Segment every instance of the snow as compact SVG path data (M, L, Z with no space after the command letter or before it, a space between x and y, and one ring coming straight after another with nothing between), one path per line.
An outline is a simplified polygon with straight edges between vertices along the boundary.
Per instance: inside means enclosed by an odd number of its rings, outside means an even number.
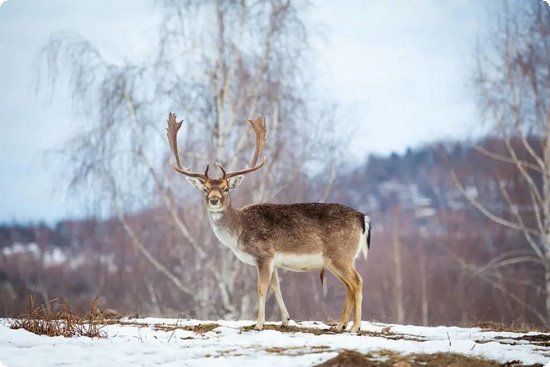
M67 255L60 249L56 247L55 247L50 250L45 252L43 262L46 267L50 267L60 265L67 261Z
M544 363L550 362L550 348L515 339L524 335L519 333L483 331L478 328L441 327L425 327L362 322L362 330L386 334L378 336L358 335L349 333L316 335L309 333L298 332L292 333L273 330L255 331L242 331L240 327L253 325L253 321L208 321L153 318L121 319L122 324L106 325L103 330L109 335L104 339L92 339L85 337L70 338L39 336L23 330L12 330L7 326L8 320L0 320L0 366L12 367L33 365L48 366L79 366L84 364L88 366L148 366L152 365L181 366L257 366L259 362L266 365L305 366L314 366L335 356L343 349L352 349L364 353L381 349L391 350L405 354L419 352L426 353L451 352L493 359L502 363L518 360L525 364ZM155 329L159 325L190 326L214 322L221 326L202 334L180 329L166 331ZM311 322L290 323L295 326L319 328L329 328L322 323ZM394 341L386 336L397 337Z
M91 262L98 263L106 265L107 269L111 274L115 272L119 269L115 263L115 255L112 253L100 254L78 254L70 253L69 250L54 246L49 246L45 248L40 248L35 242L25 243L16 242L8 246L0 248L0 253L7 258L20 256L33 258L42 262L43 266L46 268L67 264L74 270ZM95 258L90 259L90 255Z
M2 253L5 257L18 256L24 256L29 255L36 259L40 259L41 255L43 256L42 261L45 267L50 267L60 265L67 261L67 256L63 250L57 247L53 247L42 252L41 248L34 242L24 244L17 242L9 246L2 248Z
M26 244L17 242L9 246L5 247L1 250L4 256L11 256L30 253L37 258L40 256L40 249L37 244L33 242Z

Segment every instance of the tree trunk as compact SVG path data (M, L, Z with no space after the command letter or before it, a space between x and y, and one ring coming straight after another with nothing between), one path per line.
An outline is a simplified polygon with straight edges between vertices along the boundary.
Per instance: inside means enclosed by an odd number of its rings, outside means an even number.
M425 255L422 248L418 251L419 263L420 286L421 298L421 307L422 321L422 325L427 326L429 323L428 315L428 311L429 303L428 305L427 276L427 271L426 266Z
M396 314L396 323L404 323L404 308L402 276L401 249L399 238L398 226L397 222L394 222L393 235L393 258L395 274L394 293L395 306Z
M543 203L544 227L543 246L545 273L545 292L546 290L545 306L546 326L550 326L550 109L548 109L546 117L546 125L543 150L543 158L544 166L542 170L542 191Z

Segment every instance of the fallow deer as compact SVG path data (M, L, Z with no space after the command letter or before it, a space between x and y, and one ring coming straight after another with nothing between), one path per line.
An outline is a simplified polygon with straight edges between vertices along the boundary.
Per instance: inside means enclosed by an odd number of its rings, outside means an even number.
M175 114L169 113L167 125L167 137L176 162L173 168L187 179L195 188L202 191L211 226L218 239L226 246L230 248L241 261L257 267L258 285L258 314L255 329L262 330L265 320L265 304L268 287L273 291L281 314L283 327L289 324L289 316L280 289L277 268L299 271L321 270L321 281L324 267L334 274L343 284L346 290L345 304L336 330L341 331L346 328L353 308L354 312L353 324L350 331L355 333L360 329L362 298L362 279L355 267L355 260L361 250L366 260L370 244L370 235L371 225L369 217L349 207L338 204L310 203L288 204L254 204L238 209L233 207L231 203L230 190L235 189L242 181L244 175L258 170L264 166L265 159L258 163L258 159L262 152L266 138L266 130L265 119L260 116L254 120L249 120L256 134L256 148L249 168L228 172L218 163L219 168L223 174L221 178L212 178L208 176L209 164L204 173L192 172L182 166L177 147L177 134L183 121L177 122Z

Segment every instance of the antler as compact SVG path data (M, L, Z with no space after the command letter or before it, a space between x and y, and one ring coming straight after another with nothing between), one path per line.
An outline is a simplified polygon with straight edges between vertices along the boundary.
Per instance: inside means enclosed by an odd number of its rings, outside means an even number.
M191 177L199 178L205 181L208 179L208 174L209 166L208 164L204 173L205 174L190 171L184 168L181 164L177 146L177 134L182 124L183 120L179 122L176 121L176 115L173 113L169 113L167 124L167 136L172 152L175 157L176 161L176 167L172 163L172 167L179 173Z
M251 167L246 169L226 173L224 169L218 164L223 174L225 179L232 177L242 175L253 172L261 168L265 163L265 158L258 164L256 165L259 157L263 150L265 144L266 138L266 124L264 116L259 115L255 120L247 120L252 126L254 130L256 137L256 146L253 158L250 164Z

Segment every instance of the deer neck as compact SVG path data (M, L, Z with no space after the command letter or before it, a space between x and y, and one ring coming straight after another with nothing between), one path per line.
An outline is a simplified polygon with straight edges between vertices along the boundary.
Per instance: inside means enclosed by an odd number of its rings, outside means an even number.
M216 235L221 242L230 247L233 248L237 246L237 242L240 210L234 209L230 204L226 208L220 211L208 211L210 223Z

